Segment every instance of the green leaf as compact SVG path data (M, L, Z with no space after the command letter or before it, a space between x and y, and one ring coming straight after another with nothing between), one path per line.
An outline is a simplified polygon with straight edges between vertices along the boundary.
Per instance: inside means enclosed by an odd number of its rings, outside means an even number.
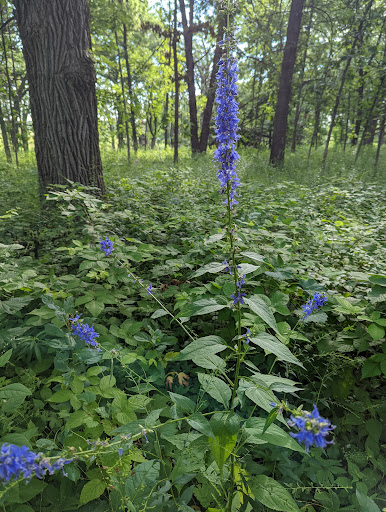
M27 387L20 383L12 383L0 389L0 398L8 400L8 399L21 398L22 396L23 400L26 396L33 394L32 393Z
M0 367L1 367L5 366L7 362L8 362L11 357L12 353L12 349L10 349L1 356L0 357Z
M239 265L238 272L239 276L245 275L251 273L260 268L259 266L254 265L247 263L242 263Z
M205 265L196 271L192 274L191 278L195 278L200 276L206 273L218 273L224 270L226 266L222 263L215 262L211 262L211 263Z
M253 297L243 299L249 306L252 311L257 315L270 327L278 334L280 334L277 325L276 321L273 314L269 308L262 299L256 296L251 296Z
M303 364L296 358L286 346L273 336L267 333L262 333L257 336L250 338L250 341L261 348L267 352L273 353L277 357L279 361L285 361L290 363L295 364L304 368Z
M226 349L227 347L223 339L215 335L211 335L195 340L182 350L174 360L175 361L180 361L191 360L200 367L208 369L219 369L224 368L225 362L220 358L214 355Z
M222 304L218 302L215 299L212 298L208 299L201 299L190 304L183 309L175 318L191 318L189 317L212 313L223 309L227 307L227 304Z
M372 275L369 277L369 281L374 284L381 286L386 286L386 276L382 275Z
M356 490L356 497L358 501L360 507L360 511L363 512L381 512L379 508L375 502L369 497L364 494L357 489Z
M380 375L382 372L379 362L376 361L371 357L365 361L362 368L362 372L361 379L365 378L374 377Z
M230 389L228 385L223 381L215 376L201 373L198 373L198 378L204 391L217 401L222 404L223 404L225 408L228 408L230 399L232 394Z
M241 255L247 257L252 260L261 263L266 263L265 258L265 257L257 253L248 251L245 251L241 253Z
M188 398L188 397L174 393L169 391L169 394L174 403L175 403L184 411L188 413L193 413L196 408L196 406L195 402Z
M106 488L106 484L98 479L96 478L86 483L82 489L80 497L80 504L85 504L93 500L98 498L102 495Z
M74 396L73 392L67 389L61 389L53 394L49 399L48 397L48 401L55 403L62 403L67 401L71 399L70 398Z
M299 509L295 501L286 489L274 479L263 475L258 475L248 481L248 484L256 500L258 501L270 509L281 512L299 512Z
M278 407L274 407L272 411L268 414L267 418L266 418L262 434L263 434L267 431L270 426L275 420L278 414L280 407L276 406Z
M86 304L86 308L87 308L94 318L98 317L100 313L104 310L104 303L93 300Z
M264 432L266 421L264 418L250 418L246 423L244 429L245 433L248 437L247 442L254 444L268 443L295 451L303 454L306 452L301 445L285 431L277 425L273 423L269 426L269 429Z
M160 468L160 463L153 460L142 463L134 467L133 476L126 479L125 488L125 495L129 498L130 502L139 504L143 507L147 497L150 495L158 480Z
M114 387L116 383L116 377L115 379L114 375L107 375L109 376L104 376L100 381L99 385L101 390L103 391Z
M199 432L200 432L213 439L215 439L215 437L209 422L201 413L197 413L193 414L186 420L189 425L193 428Z
M151 316L152 319L156 319L166 315L168 315L168 314L165 310L161 309L157 309Z
M368 331L370 335L374 341L378 341L384 337L385 335L385 329L375 323L373 323L368 326Z
M65 425L66 429L73 429L78 427L85 423L86 420L90 417L86 412L82 410L78 410L71 414L68 418Z
M223 469L224 464L229 456L231 455L232 451L236 444L238 435L237 434L230 435L226 434L219 436L215 436L215 440L210 437L208 439L208 443L210 447L213 456L218 466L221 473Z
M274 307L277 312L283 315L288 315L291 313L290 312L287 306L289 299L289 295L283 293L278 291L276 291L270 298L272 306Z

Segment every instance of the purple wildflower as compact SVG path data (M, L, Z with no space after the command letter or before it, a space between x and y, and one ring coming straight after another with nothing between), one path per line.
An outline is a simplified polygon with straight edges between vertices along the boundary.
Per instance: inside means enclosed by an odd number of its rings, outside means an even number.
M320 293L316 292L312 298L312 299L308 300L305 305L301 305L304 311L304 315L302 319L302 321L303 321L309 317L314 312L321 308L327 301L327 297L321 295Z
M107 237L106 236L104 240L101 236L100 241L100 246L101 250L105 253L106 256L110 256L114 250L113 247L113 242Z
M0 449L0 480L8 482L12 479L17 479L21 476L27 480L35 476L42 478L48 472L51 476L57 470L61 468L64 474L64 465L72 462L72 459L68 460L60 458L52 464L49 458L43 458L41 453L37 454L24 445L20 447L12 444L4 443Z
M214 159L220 163L220 168L217 172L221 187L221 193L226 193L229 182L230 187L229 202L231 207L238 203L236 199L237 194L236 190L240 183L236 171L236 163L240 157L236 150L236 142L239 138L238 132L238 102L236 101L237 91L237 77L238 69L237 62L228 58L220 60L218 72L216 76L217 82L217 91L216 95L217 109L217 114L215 119L216 129L215 129L218 147L214 154Z
M98 343L94 340L99 337L99 333L96 332L92 326L91 327L87 324L82 324L78 322L80 315L77 316L69 320L72 322L71 327L73 334L77 336L87 345L91 347L96 347L98 351L102 351L101 350Z
M326 441L325 437L334 429L336 428L329 420L321 417L315 404L312 412L305 411L301 411L295 416L291 415L290 419L287 423L291 426L295 426L299 429L299 433L289 433L292 437L297 439L299 443L304 443L306 447L306 451L308 454L309 448L313 445L317 447L323 448L334 441Z
M151 282L147 288L146 287L147 295L147 296L152 294L152 284Z
M225 265L225 267L223 271L223 272L228 273L231 275L232 275L232 272L230 264L229 265L226 259L223 261L223 265Z
M246 294L239 291L237 295L237 296L234 294L231 295L231 298L234 299L233 305L234 305L238 304L236 303L245 304L243 298L244 296L245 298Z

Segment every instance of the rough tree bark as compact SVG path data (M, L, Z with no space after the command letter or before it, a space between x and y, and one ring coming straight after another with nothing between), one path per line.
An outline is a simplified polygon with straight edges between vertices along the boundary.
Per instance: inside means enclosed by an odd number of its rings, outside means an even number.
M11 163L12 162L12 158L9 143L7 130L6 123L3 116L3 112L0 103L0 127L2 134L3 141L7 162Z
M280 81L275 113L273 137L272 141L270 157L270 162L275 165L281 165L284 161L286 138L287 122L291 93L293 72L296 59L297 47L301 24L303 9L305 0L292 0L287 31L287 36L282 63Z
M95 83L96 77L92 59L89 52L91 47L90 30L90 13L86 0L14 0L15 12L23 47L30 93L31 110L35 136L35 147L41 191L44 192L50 183L66 183L66 179L99 188L102 193L105 191L99 145Z

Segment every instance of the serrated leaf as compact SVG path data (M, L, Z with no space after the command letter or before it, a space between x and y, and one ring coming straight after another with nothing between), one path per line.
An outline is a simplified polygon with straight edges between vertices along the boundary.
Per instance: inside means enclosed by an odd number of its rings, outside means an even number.
M373 323L368 326L368 331L370 335L374 341L378 341L384 337L385 335L385 329L375 323Z
M382 275L372 275L369 277L369 281L374 284L377 285L385 287L386 285L386 276Z
M262 299L256 296L251 296L253 297L243 299L249 306L252 311L257 315L270 327L278 334L280 334L277 325L276 321L273 314L269 308Z
M68 401L73 395L72 391L71 391L67 389L61 389L53 394L49 399L48 397L48 401L55 403L62 403Z
M230 399L232 394L231 390L227 384L223 381L215 376L201 373L198 373L198 378L204 391L217 401L222 404L223 404L225 408L228 408Z
M86 307L94 318L98 317L100 313L104 310L104 304L101 302L97 302L99 301L92 300L86 304Z
M212 262L205 265L196 271L192 274L191 278L195 278L200 276L206 273L218 273L224 270L226 266L222 263L214 262Z
M299 509L295 501L286 489L274 479L263 475L258 475L248 481L249 486L256 500L258 501L270 509L281 512L299 512Z
M98 498L102 495L106 488L106 484L98 479L93 479L86 483L82 489L80 497L80 504L85 504L93 500Z
M357 489L356 490L356 497L358 501L360 508L361 512L381 512L379 508L375 502L369 497L364 494Z
M10 349L1 356L0 357L0 367L1 367L5 366L7 362L8 362L11 357L12 353L12 349Z
M193 413L196 408L196 406L195 402L188 398L188 397L174 393L169 391L169 394L173 402L177 404L182 410L188 413Z
M199 432L204 434L209 437L215 439L215 437L209 422L201 413L197 413L193 414L186 420L189 425L193 428Z
M267 333L262 333L257 336L251 337L250 341L261 348L267 352L273 353L277 357L279 361L285 361L290 363L295 364L304 368L303 364L296 358L286 346L273 336Z

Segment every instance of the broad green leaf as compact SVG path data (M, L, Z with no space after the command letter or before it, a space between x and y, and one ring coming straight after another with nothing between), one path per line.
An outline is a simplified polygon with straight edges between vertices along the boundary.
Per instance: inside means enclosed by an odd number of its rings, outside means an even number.
M223 381L215 376L201 373L198 373L198 378L204 391L217 401L222 404L223 404L225 408L228 408L230 399L232 394L231 390L227 384Z
M217 370L220 371L225 370L226 366L226 362L220 357L212 353L208 353L204 354L203 351L200 351L192 356L192 361L198 366L205 369Z
M262 299L256 296L251 296L253 297L243 299L249 306L252 311L257 315L270 327L277 333L280 334L277 325L276 321L273 314L269 308Z
M385 329L375 323L373 323L368 326L368 331L370 335L374 341L378 341L383 338L385 337Z
M264 433L264 429L267 421L263 418L250 418L245 425L244 431L248 438L248 442L252 443L256 442L257 444L268 443L305 454L305 451L301 445L285 431L277 425L272 422Z
M261 333L257 336L250 338L250 341L261 348L267 352L273 353L277 357L279 361L285 361L290 363L295 364L304 368L303 364L296 358L286 346L273 336L267 333Z
M86 308L87 308L94 318L98 317L100 313L104 310L104 303L93 300L86 304Z
M102 391L109 389L114 387L116 383L116 377L115 379L114 375L108 375L101 378L99 385Z
M227 307L227 304L222 304L213 298L209 299L201 299L190 304L183 309L176 317L179 318L191 318L189 317L212 313L223 309Z
M381 512L379 508L375 502L369 497L364 494L357 489L356 490L356 497L358 501L360 508L361 512Z
M7 362L8 362L11 357L12 353L12 349L10 349L1 356L0 357L0 367L1 367L5 366Z
M241 253L241 255L247 257L252 260L261 263L266 263L264 256L261 255L257 253L248 251L245 251Z
M131 503L136 503L141 505L142 508L146 498L150 495L158 480L160 469L160 463L153 460L141 463L134 467L133 471L133 475L126 479L125 488L125 495Z
M191 278L195 278L200 276L206 273L218 273L224 270L225 266L223 263L213 262L210 263L205 265L196 271L192 274Z
M201 413L197 413L193 414L186 420L189 425L193 428L199 432L200 432L213 439L215 439L215 437L209 422Z
M369 277L369 281L374 284L385 287L386 285L386 276L384 275L372 275Z
M221 473L222 473L224 464L228 457L231 455L232 451L236 444L238 435L236 434L231 435L223 434L225 435L216 436L213 440L210 436L208 439L208 443L210 447L212 454Z
M193 413L196 408L196 406L195 402L188 398L188 397L174 393L169 391L169 394L173 402L177 404L182 410L188 413Z
M248 484L256 500L258 501L270 509L281 512L299 512L299 509L295 501L286 489L274 479L263 475L256 475L253 479L249 479Z
M100 497L106 489L106 484L98 479L96 478L86 483L82 489L80 497L80 504L85 504Z
M192 342L184 348L174 360L182 361L187 360L192 360L194 356L200 353L204 356L211 354L215 354L224 350L227 348L225 341L221 338L212 334L211 336L202 337Z
M365 361L362 368L362 372L361 379L365 378L374 377L380 375L382 372L380 364L371 357Z
M239 276L246 275L253 272L261 267L247 263L242 263L239 265L238 272Z
M71 414L68 418L65 425L66 429L72 429L76 428L80 426L90 417L86 412L82 410L78 410Z
M25 397L32 394L32 393L27 387L20 383L12 383L0 389L0 398L3 399L9 400L9 399Z
M48 400L49 401L55 403L62 403L68 401L73 395L74 397L73 392L67 389L61 389L53 394Z
M151 316L152 319L156 319L166 315L168 315L168 314L165 310L161 309L157 309Z

